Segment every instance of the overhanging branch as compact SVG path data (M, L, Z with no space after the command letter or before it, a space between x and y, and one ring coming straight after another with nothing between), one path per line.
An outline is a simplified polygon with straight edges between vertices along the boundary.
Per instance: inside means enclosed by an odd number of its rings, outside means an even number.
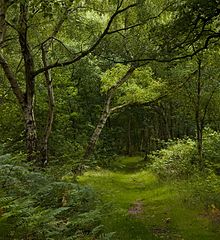
M61 67L70 65L80 60L84 57L88 55L90 53L99 45L103 38L107 35L111 25L115 18L120 14L128 10L129 9L134 7L138 5L135 3L136 4L132 4L120 10L117 8L115 12L110 18L105 29L104 30L97 40L91 47L86 50L81 52L81 54L72 59L67 61L61 62L58 61L46 67L41 68L34 72L34 76L36 76L50 69L56 68L57 67Z
M193 52L194 53L184 55L171 58L160 58L149 58L135 59L120 61L113 61L116 63L130 63L145 62L149 62L151 61L168 63L171 62L178 60L186 59L188 58L192 58L196 55L204 50L208 49L208 48L210 44L210 40L214 39L216 38L220 38L220 33L214 33L206 38L206 40L204 44L201 48L199 48ZM218 41L220 39L216 40Z
M163 9L160 13L155 16L147 18L146 20L145 18L145 21L132 25L130 25L130 26L118 29L112 31L108 31L107 35L108 33L108 35L121 32L122 31L124 31L135 28L135 27L142 26L146 24L150 21L156 19L162 15L172 4L169 5Z

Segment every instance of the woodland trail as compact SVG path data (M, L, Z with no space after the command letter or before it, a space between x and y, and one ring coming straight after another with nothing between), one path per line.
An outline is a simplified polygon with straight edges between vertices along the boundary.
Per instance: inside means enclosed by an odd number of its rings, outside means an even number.
M220 231L219 227L220 221L220 216L219 212L213 213L213 211L205 211L204 207L201 202L192 202L188 189L191 185L183 181L181 182L160 182L155 175L148 171L141 170L131 171L132 167L140 163L140 158L124 158L116 165L115 171L106 170L90 171L80 178L80 182L90 185L99 193L103 205L106 205L106 213L103 217L103 222L106 232L115 232L112 239L117 240L155 240L159 239L176 240L220 240Z

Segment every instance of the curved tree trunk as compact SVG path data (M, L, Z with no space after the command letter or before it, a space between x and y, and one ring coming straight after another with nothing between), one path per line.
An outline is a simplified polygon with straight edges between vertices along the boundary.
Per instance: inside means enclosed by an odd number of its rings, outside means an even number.
M101 116L97 125L89 141L86 151L84 155L84 159L88 159L90 157L94 150L97 142L102 131L108 118L110 114L110 110L109 108L111 99L107 99L106 104Z
M107 95L107 99L102 113L98 123L90 139L85 152L84 156L84 160L89 159L90 155L91 156L94 151L96 144L103 129L107 120L111 113L112 112L125 106L127 104L119 106L111 109L110 106L112 98L113 98L116 91L120 86L128 80L136 68L137 67L131 66L122 78L120 79L108 90Z

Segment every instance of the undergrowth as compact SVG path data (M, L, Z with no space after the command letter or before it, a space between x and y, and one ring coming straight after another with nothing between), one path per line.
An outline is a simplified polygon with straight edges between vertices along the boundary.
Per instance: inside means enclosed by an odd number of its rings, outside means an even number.
M28 165L24 163L22 155L13 157L8 154L0 156L0 234L0 239L4 240L23 239L41 240L48 239L85 240L94 239L107 239L108 234L104 236L101 221L104 207L100 206L100 202L97 198L95 192L89 187L80 185L70 180L63 179L57 179L43 171L34 170Z

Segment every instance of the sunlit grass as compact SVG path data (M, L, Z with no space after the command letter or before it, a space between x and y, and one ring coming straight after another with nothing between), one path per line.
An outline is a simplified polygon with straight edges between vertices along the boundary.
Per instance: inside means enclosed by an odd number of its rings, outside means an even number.
M171 239L198 240L220 240L220 233L211 223L210 219L202 216L204 212L203 205L199 203L190 205L190 195L186 190L191 186L186 182L162 182L152 173L144 170L135 172L125 171L128 165L139 162L141 158L120 158L119 162L124 165L123 171L111 171L107 170L89 171L79 178L81 183L85 183L91 185L99 193L103 203L109 203L111 207L103 219L103 224L107 232L115 232L114 240L138 240ZM142 213L135 215L129 214L129 210L138 200L142 205Z

